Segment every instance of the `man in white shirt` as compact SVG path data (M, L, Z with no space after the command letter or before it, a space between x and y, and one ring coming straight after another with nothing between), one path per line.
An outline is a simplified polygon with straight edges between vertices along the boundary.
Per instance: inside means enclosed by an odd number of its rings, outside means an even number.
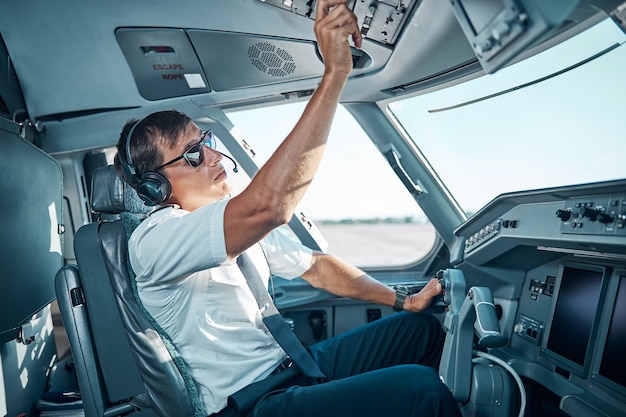
M442 289L435 278L420 292L412 295L399 294L362 271L330 255L315 252L288 237L276 228L288 222L317 170L340 95L353 65L348 38L359 48L362 40L355 16L345 5L346 0L319 0L316 13L315 32L325 67L324 75L297 124L245 190L235 197L228 199L232 186L221 163L223 156L214 149L214 138L210 132L202 132L185 114L166 110L126 124L120 136L116 166L127 181L160 207L140 224L129 240L129 253L142 303L174 343L191 372L207 414L223 416L375 416L460 415L457 404L434 370L437 366L444 337L438 321L430 315L402 313L310 347L313 358L326 377L322 384L290 369L293 378L251 405L251 412L228 405L232 395L254 385L277 377L287 356L264 324L257 303L236 260L244 251L255 270L266 280L270 273L287 279L301 277L312 285L335 294L418 313L426 310Z

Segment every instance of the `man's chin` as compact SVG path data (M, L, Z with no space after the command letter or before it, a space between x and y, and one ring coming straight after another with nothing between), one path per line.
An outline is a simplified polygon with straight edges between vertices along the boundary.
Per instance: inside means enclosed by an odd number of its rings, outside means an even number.
M225 179L222 185L221 194L222 194L221 199L223 199L229 197L233 189L233 186L231 182L227 179Z

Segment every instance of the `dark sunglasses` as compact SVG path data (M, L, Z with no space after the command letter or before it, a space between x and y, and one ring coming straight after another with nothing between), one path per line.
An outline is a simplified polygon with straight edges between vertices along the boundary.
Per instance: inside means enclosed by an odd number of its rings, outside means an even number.
M189 148L181 155L156 168L155 172L179 160L184 158L187 163L192 167L198 167L204 162L204 153L202 147L206 146L214 150L216 146L216 140L214 135L211 130L201 132L200 141Z

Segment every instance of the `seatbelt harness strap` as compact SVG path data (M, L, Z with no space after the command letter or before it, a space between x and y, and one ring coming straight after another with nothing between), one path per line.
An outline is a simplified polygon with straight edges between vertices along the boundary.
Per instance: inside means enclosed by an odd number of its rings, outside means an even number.
M325 376L311 356L295 335L279 312L269 294L258 271L254 266L249 258L249 255L244 252L237 259L237 263L244 277L256 300L261 312L264 323L274 338L305 376L312 378L325 378Z

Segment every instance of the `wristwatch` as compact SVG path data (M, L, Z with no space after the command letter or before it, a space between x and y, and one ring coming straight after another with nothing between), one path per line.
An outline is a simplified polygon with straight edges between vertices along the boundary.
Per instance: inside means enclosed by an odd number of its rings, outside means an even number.
M393 308L394 311L401 311L403 310L403 306L406 298L409 294L409 291L407 287L401 286L395 286L394 288L396 292L396 299Z

